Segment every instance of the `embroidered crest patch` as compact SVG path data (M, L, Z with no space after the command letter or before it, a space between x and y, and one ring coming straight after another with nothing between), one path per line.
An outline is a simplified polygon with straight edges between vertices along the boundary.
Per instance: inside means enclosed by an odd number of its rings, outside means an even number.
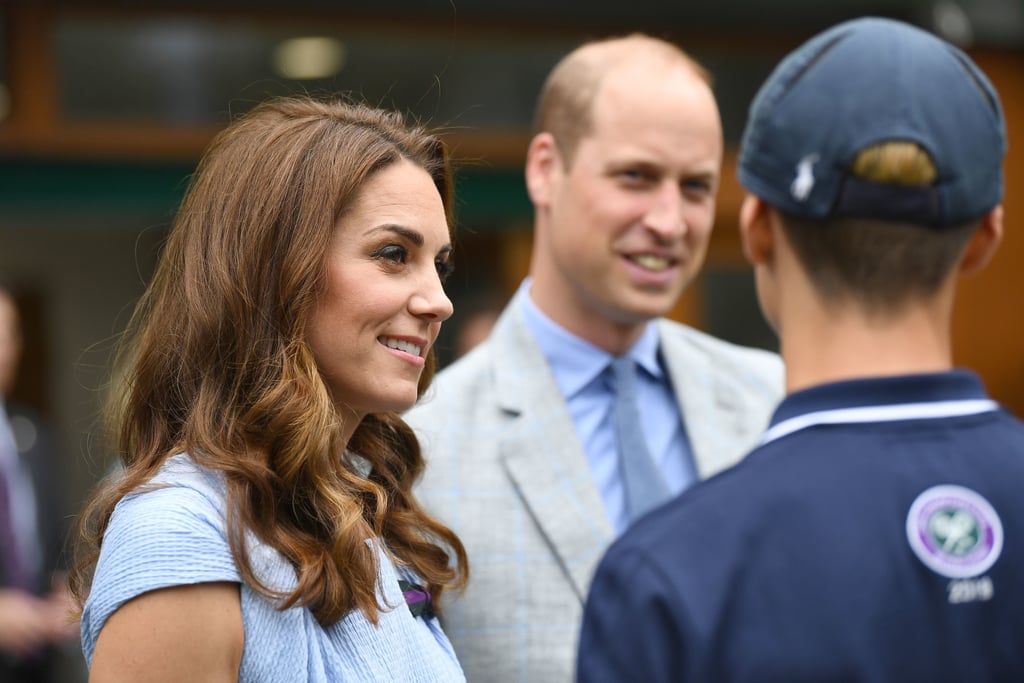
M972 490L956 485L940 485L924 490L911 505L906 521L906 532L912 550L925 565L940 575L955 579L978 576L990 568L1000 556L1003 543L1003 529L1000 518L988 501Z

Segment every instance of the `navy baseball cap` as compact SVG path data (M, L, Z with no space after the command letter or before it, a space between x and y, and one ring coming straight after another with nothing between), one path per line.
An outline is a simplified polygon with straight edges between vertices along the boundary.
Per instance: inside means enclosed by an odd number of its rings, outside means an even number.
M814 37L783 59L760 89L752 103L741 144L738 168L739 181L747 190L786 213L814 219L843 216L892 220L939 227L971 224L1000 203L1003 195L1003 161L1006 151L1005 123L998 94L983 73L962 51L926 31L898 21L878 18L865 18L844 22ZM912 141L928 152L938 171L936 182L925 188L875 183L851 176L846 169L862 149L887 141Z

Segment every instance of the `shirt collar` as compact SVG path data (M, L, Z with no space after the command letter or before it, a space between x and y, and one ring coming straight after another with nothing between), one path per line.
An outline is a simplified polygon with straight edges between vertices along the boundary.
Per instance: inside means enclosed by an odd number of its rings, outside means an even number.
M531 278L527 278L521 283L518 297L522 313L527 326L551 367L563 395L570 398L580 391L597 377L613 359L612 355L570 332L543 313L530 296ZM657 326L648 321L641 336L627 353L635 362L653 377L660 378L664 374L658 358L659 340Z
M828 383L797 391L786 397L773 414L771 425L808 413L871 406L888 406L902 404L914 404L972 399L988 399L987 394L979 377L969 370L958 369L949 372L857 379Z
M825 425L872 423L962 417L1000 410L999 404L987 397L979 377L968 371L960 370L941 373L859 379L830 383L795 392L784 400L775 413L769 427L760 440L763 445L804 429Z

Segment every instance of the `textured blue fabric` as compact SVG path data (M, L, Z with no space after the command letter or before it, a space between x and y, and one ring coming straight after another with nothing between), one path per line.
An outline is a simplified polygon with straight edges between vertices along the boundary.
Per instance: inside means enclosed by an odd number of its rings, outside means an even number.
M412 617L398 585L399 571L380 553L380 592L385 603L396 607L382 613L376 628L357 610L329 628L321 627L307 608L295 607L283 611L242 583L241 602L245 641L239 678L240 683L317 681L446 682L466 680L438 621ZM173 586L216 581L242 582L228 548L225 526L223 486L218 475L202 469L184 454L170 459L153 482L163 487L128 496L117 506L107 529L91 592L85 606L81 628L83 650L90 663L96 640L107 618L126 601L148 591ZM278 552L250 538L250 552L256 574L271 587L286 589L295 585L295 571Z

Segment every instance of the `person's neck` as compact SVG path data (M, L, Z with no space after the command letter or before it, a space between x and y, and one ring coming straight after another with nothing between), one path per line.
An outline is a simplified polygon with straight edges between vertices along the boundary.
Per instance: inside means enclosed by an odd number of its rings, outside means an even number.
M868 316L856 311L805 310L780 322L781 351L786 367L786 390L791 392L823 383L860 378L949 371L952 367L952 353L948 311L941 305L915 306L894 316Z
M544 315L570 333L615 356L621 355L633 346L642 335L649 321L641 320L617 321L600 311L593 309L587 310L581 301L570 296L559 296L560 288L555 286L545 286L543 277L539 278L531 272L531 286L528 293L532 301Z

